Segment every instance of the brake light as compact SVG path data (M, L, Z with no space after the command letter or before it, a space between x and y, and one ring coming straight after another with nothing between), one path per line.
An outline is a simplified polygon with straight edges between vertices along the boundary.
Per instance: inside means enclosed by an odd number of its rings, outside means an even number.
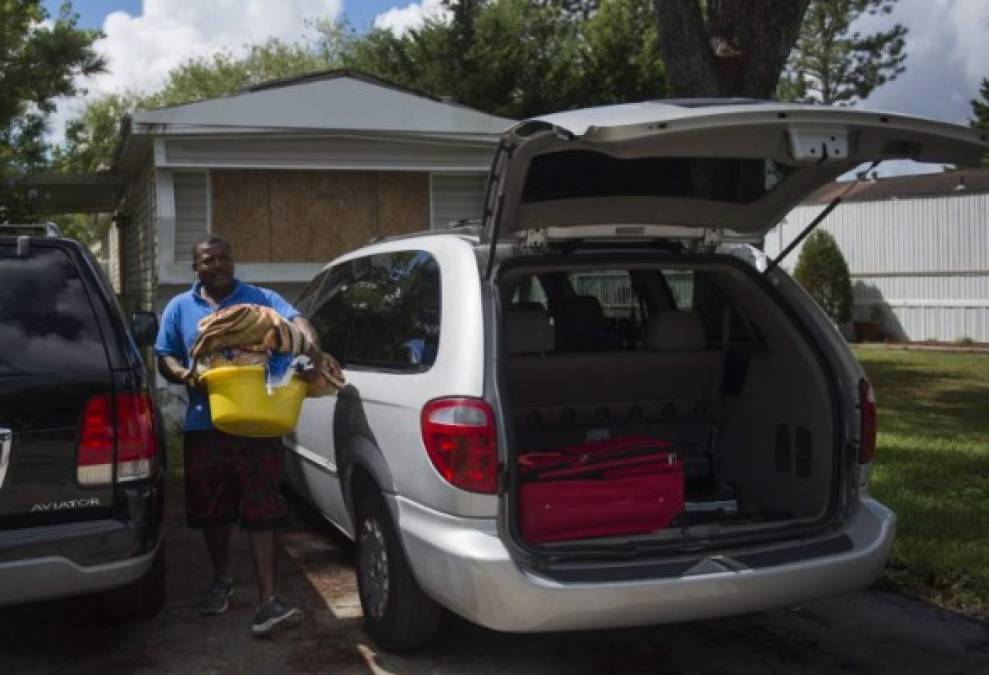
M112 396L108 394L100 394L89 399L84 407L81 424L80 439L77 452L77 479L81 485L91 486L109 484L113 481L114 453L116 449L116 478L118 482L148 478L152 474L158 451L151 400L149 392L127 392Z
M428 456L439 473L445 480L455 486L468 491L490 494L497 494L497 440L492 409L484 400L469 398L444 398L431 401L424 406L421 417L422 436Z
M860 430L859 463L864 464L872 462L876 455L877 423L877 410L875 396L872 384L864 377L859 383Z

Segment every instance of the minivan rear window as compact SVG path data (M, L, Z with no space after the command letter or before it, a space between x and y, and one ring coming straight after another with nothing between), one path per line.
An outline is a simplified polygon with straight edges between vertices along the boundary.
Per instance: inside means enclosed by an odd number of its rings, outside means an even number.
M14 246L0 246L0 376L25 375L83 371L108 368L107 358L96 318L83 282L74 263L64 251L56 248L33 247L25 258L18 258Z
M774 188L793 169L769 159L749 158L653 157L624 159L589 150L568 150L536 156L530 165L522 197L524 203L569 199L628 196L645 197L679 198L745 204L755 202Z

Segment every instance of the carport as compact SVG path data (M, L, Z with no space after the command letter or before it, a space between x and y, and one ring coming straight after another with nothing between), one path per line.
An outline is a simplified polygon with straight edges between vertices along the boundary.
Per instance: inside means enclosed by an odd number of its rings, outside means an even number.
M128 177L125 173L95 172L91 173L65 174L45 173L26 175L21 182L34 206L34 210L41 219L56 214L91 214L91 226L94 238L90 248L102 265L115 293L122 294L119 253L116 228L111 227L114 221L121 221L118 217L111 218L111 214L116 214L127 188Z
M23 181L35 206L35 210L40 214L81 213L112 213L122 198L127 182L127 175L105 172L79 174L36 174L26 176Z

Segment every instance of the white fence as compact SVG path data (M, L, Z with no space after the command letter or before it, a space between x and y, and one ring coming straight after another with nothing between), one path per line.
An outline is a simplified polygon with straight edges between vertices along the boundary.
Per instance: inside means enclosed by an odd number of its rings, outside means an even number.
M835 237L848 262L853 282L856 320L865 320L880 311L886 333L897 339L954 341L968 339L989 343L989 195L957 195L939 197L844 203L838 206L820 227ZM774 258L825 206L815 205L795 208L781 224L766 236L765 251ZM790 253L783 266L792 270L799 255L799 248Z

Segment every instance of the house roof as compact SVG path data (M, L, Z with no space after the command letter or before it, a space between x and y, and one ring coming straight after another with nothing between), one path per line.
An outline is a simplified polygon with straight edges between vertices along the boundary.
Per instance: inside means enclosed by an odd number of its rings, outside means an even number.
M918 175L902 176L864 180L852 186L846 181L829 183L810 196L803 204L808 205L827 203L847 189L842 201L849 202L882 201L896 199L941 197L971 194L989 193L989 168L970 169Z
M182 105L135 113L133 117L133 132L175 134L285 132L328 131L357 132L376 132L457 136L497 136L512 124L513 120L489 114L451 102L447 102L352 70L336 70L309 74L294 78L263 83L229 96Z

